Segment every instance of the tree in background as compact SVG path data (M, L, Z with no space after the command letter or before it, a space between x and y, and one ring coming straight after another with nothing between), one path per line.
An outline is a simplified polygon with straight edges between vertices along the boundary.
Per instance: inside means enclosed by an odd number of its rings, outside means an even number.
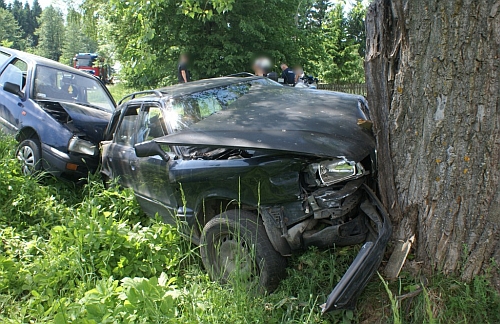
M66 18L63 46L60 61L65 64L72 65L72 60L75 54L83 52L88 53L92 53L97 51L97 42L86 35L82 15L72 8L68 10Z
M18 0L14 0L11 5L9 10L11 12L15 19L18 23L19 26L23 26L24 24L23 10L23 6L22 2Z
M356 0L356 3L352 9L347 13L346 26L346 37L354 42L354 43L359 45L358 52L361 58L365 57L366 42L365 25L366 7L363 3L363 0Z
M12 13L6 9L0 8L0 46L19 48L22 46L20 44L22 41L20 28Z
M344 15L344 3L333 5L329 0L249 0L245 1L223 0L214 1L186 0L153 1L141 0L130 2L116 0L84 0L82 7L86 20L96 25L94 29L99 35L98 39L107 38L106 43L113 44L114 56L123 63L122 74L135 87L153 87L174 82L178 56L181 51L188 52L191 57L191 68L194 79L218 76L251 70L252 60L259 55L266 55L274 59L276 71L281 61L286 61L290 66L302 64L308 73L312 73L329 82L362 82L364 78L362 67L363 61L359 54L362 35L355 29L355 25L363 26L362 14ZM355 8L362 6L360 1Z
M62 12L51 5L43 10L40 20L40 27L36 30L35 34L39 36L39 42L35 52L40 55L56 61L58 61L62 53L64 38L64 21Z
M349 20L344 13L344 7L341 3L337 3L328 13L326 22L323 27L323 42L326 53L326 60L320 63L321 67L321 76L323 81L329 83L362 83L364 79L363 59L358 53L360 46L359 42L354 38L348 35Z
M33 42L33 38L35 31L34 17L32 15L32 11L28 2L26 2L21 13L21 17L22 17L20 26L22 31L23 31L23 37L26 41L28 46L34 46Z
M294 38L297 44L298 60L292 64L301 65L307 74L319 76L321 72L321 66L317 63L327 60L328 56L325 49L323 29L327 21L328 11L330 7L330 1L326 0L311 0L307 1L300 1L297 10L295 18L296 26L296 34Z
M23 4L20 0L15 0L7 5L6 4L5 0L0 0L0 8L10 11L20 29L22 41L16 41L12 46L17 49L28 51L37 46L38 42L38 36L34 33L39 26L38 21L40 17L42 10L37 0L33 0L33 7L31 8L28 1Z
M294 15L298 1L269 1L259 0L234 2L227 11L218 12L212 3L203 11L186 11L175 1L152 2L148 1L126 2L114 0L100 4L100 13L111 25L111 37L116 45L117 58L125 63L122 72L135 86L150 87L175 81L175 71L179 53L184 50L190 54L192 63L191 68L195 79L229 74L239 71L250 71L253 58L261 53L270 56L278 63L282 60L296 61L298 57L298 48L294 37Z
M42 9L38 1L39 0L34 0L33 2L31 14L33 21L32 19L33 29L33 35L32 33L33 41L32 46L35 47L38 45L38 36L35 32L40 26L39 21L41 17L42 11Z

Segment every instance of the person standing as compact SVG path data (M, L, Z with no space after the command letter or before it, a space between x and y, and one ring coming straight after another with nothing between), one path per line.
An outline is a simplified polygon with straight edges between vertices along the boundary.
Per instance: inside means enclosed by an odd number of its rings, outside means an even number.
M260 56L255 60L253 65L252 68L256 76L267 76L267 74L271 71L272 65L271 60L268 58L264 56Z
M301 66L297 66L294 68L295 78L295 84L299 83L303 83L304 82L303 77L304 79L304 72L302 67Z
M181 83L186 83L191 81L191 76L188 67L189 60L187 55L183 53L180 56L177 74L178 74L178 82Z
M282 73L281 77L284 79L284 83L289 85L294 86L295 84L295 74L291 68L290 69L286 63L282 63L281 65Z

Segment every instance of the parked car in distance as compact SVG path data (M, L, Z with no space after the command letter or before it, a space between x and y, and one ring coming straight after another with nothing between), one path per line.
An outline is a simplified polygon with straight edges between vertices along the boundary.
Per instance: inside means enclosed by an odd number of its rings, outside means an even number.
M203 264L213 279L228 283L235 273L246 279L249 285L272 292L285 275L286 257L310 246L325 248L363 243L359 253L347 272L333 290L323 308L324 312L344 308L351 308L380 263L391 232L391 225L386 212L372 190L375 171L375 142L369 127L369 112L364 97L339 93L284 87L266 78L242 75L204 80L129 95L122 99L110 122L102 148L102 174L107 179L117 179L122 186L132 188L143 210L151 216L160 215L166 223L179 225L183 233L200 247Z
M57 176L66 176L72 178L86 176L88 172L96 170L99 162L99 151L98 147L116 104L106 87L96 78L88 74L48 59L11 49L0 47L0 128L6 133L14 135L19 143L16 155L22 165L22 172L27 175L43 169Z

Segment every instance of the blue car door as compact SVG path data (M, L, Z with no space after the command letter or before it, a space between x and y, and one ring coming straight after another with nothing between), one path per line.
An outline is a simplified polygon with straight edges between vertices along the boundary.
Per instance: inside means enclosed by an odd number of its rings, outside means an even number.
M19 59L15 58L4 68L0 75L0 124L5 132L9 134L15 134L19 128L21 114L25 114L24 107L27 95L25 90L26 90L27 77L28 67L27 63ZM18 95L5 91L4 87L7 82L18 85L23 94Z

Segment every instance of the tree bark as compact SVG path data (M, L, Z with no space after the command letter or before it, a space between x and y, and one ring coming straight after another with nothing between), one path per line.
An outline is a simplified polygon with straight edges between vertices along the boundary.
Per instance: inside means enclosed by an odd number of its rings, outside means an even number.
M459 274L467 281L491 264L492 257L500 262L500 106L499 102L500 80L500 0L423 0L419 1L399 0L375 0L369 7L366 21L367 35L367 50L365 68L367 84L367 98L371 108L377 142L380 193L383 202L389 211L395 227L394 238L400 247L415 237L414 249L417 259L422 261L427 269Z

